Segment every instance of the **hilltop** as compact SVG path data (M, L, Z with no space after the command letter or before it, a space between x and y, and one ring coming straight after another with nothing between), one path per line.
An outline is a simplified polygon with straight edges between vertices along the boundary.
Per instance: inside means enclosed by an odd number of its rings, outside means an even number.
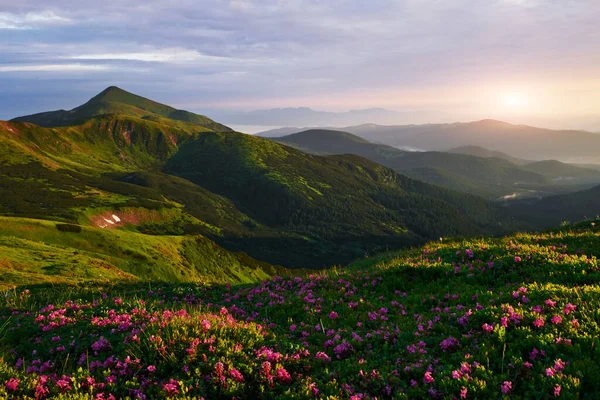
M128 92L115 86L111 86L92 98L86 103L69 111L62 110L47 112L15 118L14 122L27 122L46 127L55 127L73 125L77 125L93 117L108 114L114 114L140 118L158 122L162 122L166 119L191 123L215 131L232 131L227 127L217 123L207 117L167 106Z

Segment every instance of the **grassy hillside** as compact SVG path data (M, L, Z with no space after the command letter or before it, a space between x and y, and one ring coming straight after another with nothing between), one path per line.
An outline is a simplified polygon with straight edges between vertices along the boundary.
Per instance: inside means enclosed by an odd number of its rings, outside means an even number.
M538 169L535 164L530 167L516 164L502 157L488 157L492 152L476 156L452 152L410 152L381 144L371 143L364 139L346 132L327 130L309 130L273 140L316 154L356 154L419 180L492 199L498 199L506 196L537 197L588 188L590 183L600 183L600 176L594 171L590 171L558 162L563 168L551 168L556 173L551 173L541 164ZM564 175L556 175L562 171Z
M574 227L537 234L522 234L496 239L446 240L411 250L364 260L348 269L296 278L274 278L255 285L110 285L20 289L8 292L0 299L0 397L34 398L36 392L65 398L84 399L112 394L118 398L145 396L149 398L241 398L300 399L435 398L500 399L593 398L600 390L600 352L597 342L600 332L600 271L598 263L600 244L599 220Z
M183 110L178 110L166 105L133 94L113 86L104 90L85 104L69 111L62 110L47 112L15 118L14 121L21 122L29 122L41 126L50 127L78 125L87 120L94 117L107 114L115 114L154 120L165 118L170 120L187 122L210 130L221 131L231 131L231 129L213 121L209 118Z
M137 281L154 281L187 282L210 281L241 283L256 282L274 275L288 273L282 268L277 268L257 261L245 255L228 252L204 236L152 236L126 230L115 230L63 224L48 221L18 218L0 217L0 288L5 289L12 286L36 283L63 283Z
M342 263L365 254L368 248L392 247L442 235L469 235L484 231L497 232L509 228L507 218L500 214L501 210L480 198L450 191L410 179L391 170L356 156L337 156L321 157L307 154L267 140L240 134L209 133L186 142L166 164L164 171L184 178L232 200L242 212L267 226L300 235L306 239L286 242L284 238L276 238L278 244L288 249L284 256L288 263L293 262L296 250L300 256L308 251L315 257ZM261 237L245 241L243 250L254 256L253 245L266 246L275 238ZM302 266L300 257L296 266ZM278 264L284 261L274 258Z

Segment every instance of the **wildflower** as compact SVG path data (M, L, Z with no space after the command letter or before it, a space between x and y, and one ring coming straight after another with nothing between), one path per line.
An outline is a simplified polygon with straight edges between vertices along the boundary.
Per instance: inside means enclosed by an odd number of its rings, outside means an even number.
M276 370L276 374L279 381L284 384L289 384L291 383L292 379L289 373L283 368L279 368Z
M56 385L63 393L72 389L71 385L70 387L71 382L71 378L68 377L63 375L61 379L56 381Z
M240 371L235 368L231 368L229 371L229 375L236 381L240 383L244 382L244 378Z
M329 313L329 318L333 320L337 318L338 316L338 315L335 311L331 311L330 315Z
M542 318L537 318L533 323L534 326L538 328L540 328L544 326L544 319Z
M430 384L434 382L435 382L435 380L432 376L432 374L430 371L426 371L428 372L425 372L423 381L424 381L425 384Z
M441 347L443 351L447 352L452 350L460 345L460 343L456 338L452 337L448 337L448 338L444 340L440 343L440 347Z
M210 322L206 320L202 320L201 325L203 329L205 332L209 330L211 327L211 326Z
M516 263L520 263L522 261L521 257L517 256L514 257L514 262Z
M556 315L551 318L551 322L556 325L562 323L562 317L560 315Z
M150 373L154 373L156 371L156 367L153 365L151 365L147 367L147 369Z
M545 302L546 306L551 307L549 308L554 308L556 304L556 302L550 299L547 299Z
M555 397L559 397L561 392L561 385L556 384L554 388L553 394Z
M504 381L502 385L501 386L501 390L503 394L507 394L511 391L512 387L512 382L508 381Z
M5 388L9 391L15 391L18 389L19 381L17 378L10 378L6 384L5 383Z
M482 325L482 329L487 332L490 333L494 331L494 326L487 323L485 323Z
M179 383L177 380L171 379L168 383L163 385L163 389L167 392L168 396L171 397L177 395L179 392L178 387Z
M460 393L460 397L461 399L465 399L467 395L467 389L466 387L462 387Z
M570 313L575 311L576 307L576 306L570 303L567 303L564 308L564 314L568 315Z

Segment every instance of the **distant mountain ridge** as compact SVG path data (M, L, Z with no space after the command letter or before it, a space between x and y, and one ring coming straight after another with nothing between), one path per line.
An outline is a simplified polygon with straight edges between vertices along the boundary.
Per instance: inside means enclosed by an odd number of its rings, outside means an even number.
M426 118L427 113L408 111L404 112L400 111L394 111L381 108L376 108L352 110L341 112L318 111L307 107L299 107L291 108L278 108L241 112L237 112L218 110L211 110L210 114L216 117L216 118L229 124L248 125L277 126L288 126L292 125L305 126L344 126L361 124L370 121L375 121L392 124L399 121L416 120Z
M360 137L347 132L331 130L317 130L313 129L278 138L271 139L315 154L356 154L419 180L493 199L510 196L514 193L529 197L537 197L567 190L574 191L584 187L577 186L567 187L557 187L552 180L561 177L565 179L564 183L594 184L600 182L600 172L575 166L564 164L557 161L536 163L526 166L527 161L521 160L523 164L519 166L508 160L513 158L503 153L493 152L483 148L471 147L467 149L473 153L484 155L483 157L455 152L412 152L381 144L372 143Z
M389 125L367 124L337 128L330 128L355 134L372 142L386 144L398 148L437 151L467 147L479 147L507 154L516 159L539 161L552 159L575 164L600 164L600 135L592 132L567 130L552 130L521 125L515 125L500 121L490 119L465 123L410 125ZM285 128L256 133L260 136L274 137L297 132L305 129Z

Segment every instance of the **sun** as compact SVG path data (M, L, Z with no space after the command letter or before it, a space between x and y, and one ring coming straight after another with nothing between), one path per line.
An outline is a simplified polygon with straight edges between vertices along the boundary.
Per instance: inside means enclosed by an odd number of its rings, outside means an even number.
M520 93L510 93L512 94L507 94L502 97L502 103L505 108L517 110L524 109L529 105L529 99L527 95Z

